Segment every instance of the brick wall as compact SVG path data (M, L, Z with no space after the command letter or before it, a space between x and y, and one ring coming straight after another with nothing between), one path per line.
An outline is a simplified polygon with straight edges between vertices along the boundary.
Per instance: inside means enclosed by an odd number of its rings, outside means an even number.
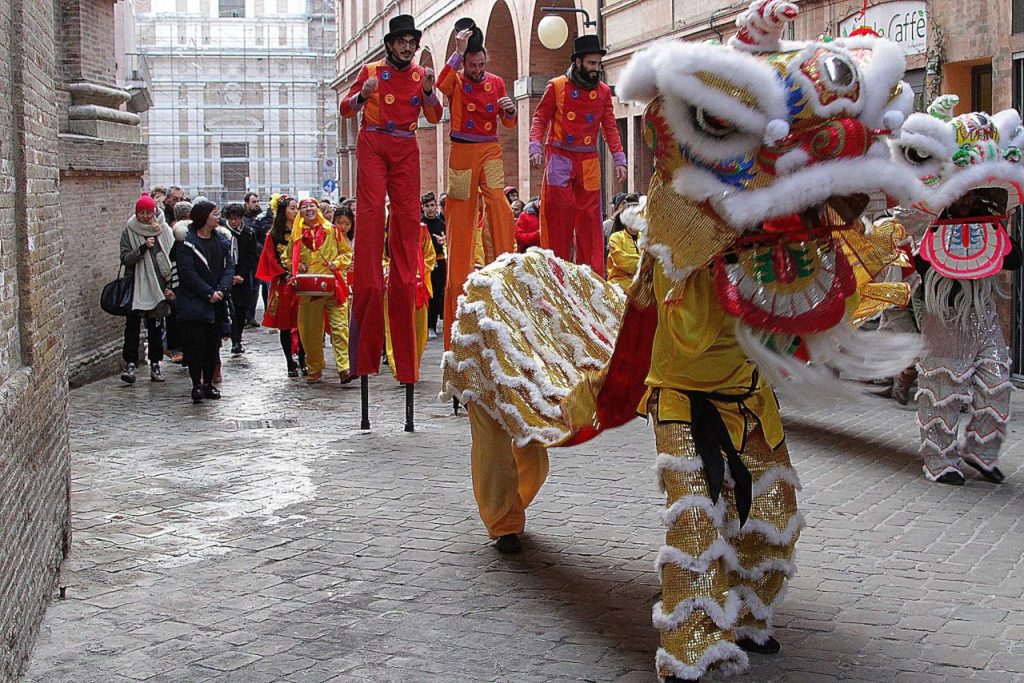
M0 232L3 236L3 271L5 278L16 272L15 287L5 289L0 306L0 328L9 347L6 368L0 375L0 680L14 680L29 652L70 540L67 362L63 335L64 305L63 230L60 222L57 147L58 118L54 95L57 60L54 50L54 3L0 0L0 78L5 92L0 101L2 148L0 181L11 185L12 193L0 193ZM8 331L16 330L13 341Z
M98 306L100 291L118 272L120 234L140 193L139 168L135 175L66 171L62 172L61 191L61 211L64 224L66 257L76 267L67 269L68 286L66 296L66 341L68 350L70 383L74 387L109 375L119 368L124 319L107 315Z

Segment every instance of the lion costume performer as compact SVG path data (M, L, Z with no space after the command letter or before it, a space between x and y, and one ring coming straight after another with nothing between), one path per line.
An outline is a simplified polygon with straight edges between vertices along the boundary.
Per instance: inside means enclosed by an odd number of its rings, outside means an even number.
M919 364L918 412L924 473L929 480L956 485L965 483L959 463L966 463L991 482L1001 483L1005 477L996 465L1009 416L1010 400L1009 359L1005 340L995 305L1000 270L1014 270L1021 266L1021 251L1005 231L1009 214L1021 203L1024 192L1024 171L1021 161L1024 134L1019 113L1011 109L992 115L975 112L952 117L959 99L949 95L938 98L924 113L910 115L898 139L891 143L894 158L914 171L927 187L912 208L925 214L929 222L920 243L917 265L923 278L924 306L922 329L925 350ZM969 415L963 444L957 434L960 413L966 410Z
M808 43L779 41L783 24L796 16L796 6L779 0L758 0L738 20L740 29L728 46L664 41L639 53L625 70L618 91L621 99L646 102L645 131L656 160L646 208L624 217L641 228L645 250L628 295L544 251L506 256L469 279L450 348L444 359L444 391L468 404L473 427L474 487L482 502L481 512L494 536L484 510L509 509L503 534L522 531L525 506L543 482L548 446L577 444L635 417L637 408L650 416L655 434L659 480L667 496L665 542L656 559L663 590L652 617L662 636L655 663L663 681L695 680L709 670L740 671L747 663L746 651L776 652L771 617L795 568L791 555L803 522L795 503L800 481L790 463L772 383L817 397L834 393L833 367L852 377L887 376L906 366L917 352L912 338L857 332L849 322L858 301L856 280L835 233L861 226L859 215L880 211L892 199L905 200L915 179L890 159L885 140L905 120L913 94L901 81L905 62L897 45L872 37ZM476 484L477 463L484 448L499 448L503 482L488 488ZM528 475L516 482L515 466Z

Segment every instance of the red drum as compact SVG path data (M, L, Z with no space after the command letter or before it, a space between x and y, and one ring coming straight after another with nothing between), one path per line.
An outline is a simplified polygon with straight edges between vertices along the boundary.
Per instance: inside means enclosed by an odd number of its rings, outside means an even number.
M334 296L335 292L335 277L330 274L299 274L294 277L297 295L307 297L321 297Z

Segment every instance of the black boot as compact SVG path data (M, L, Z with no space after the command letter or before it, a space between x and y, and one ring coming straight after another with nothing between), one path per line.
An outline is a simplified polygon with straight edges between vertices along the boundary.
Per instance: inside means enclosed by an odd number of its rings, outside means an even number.
M736 645L746 652L758 654L770 655L777 654L781 649L780 643L774 637L770 637L762 644L756 643L753 639L747 638L741 638L736 641Z
M202 403L204 397L203 392L200 386L193 386L191 393L191 398L193 403L196 404Z
M221 398L221 394L218 389L211 384L207 384L202 386L201 390L204 398L216 400Z
M963 462L970 466L980 473L985 479L993 483L1000 484L1005 481L1005 476L997 466L986 467L982 461L968 457L964 457Z

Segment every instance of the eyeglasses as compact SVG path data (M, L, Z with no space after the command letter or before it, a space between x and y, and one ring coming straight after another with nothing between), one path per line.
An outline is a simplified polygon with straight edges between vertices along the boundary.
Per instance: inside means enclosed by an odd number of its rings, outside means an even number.
M418 40L414 38L399 38L394 41L398 47L414 47L414 48L418 46Z

